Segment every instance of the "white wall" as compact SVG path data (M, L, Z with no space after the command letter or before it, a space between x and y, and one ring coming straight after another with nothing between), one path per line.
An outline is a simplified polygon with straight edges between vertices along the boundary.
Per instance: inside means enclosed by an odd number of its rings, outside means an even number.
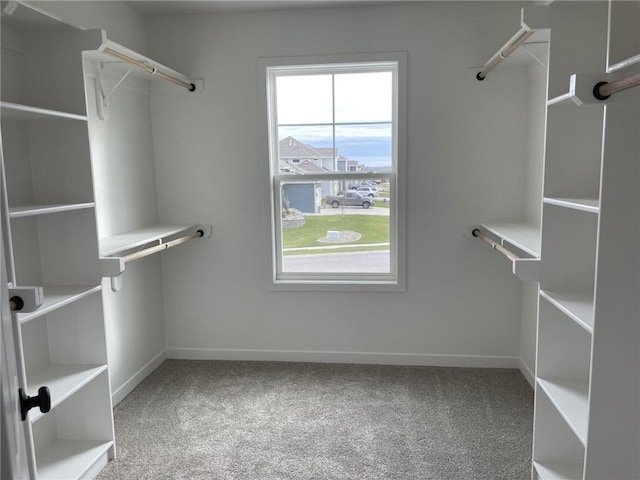
M152 18L148 24L150 56L205 82L205 91L190 97L153 95L152 114L160 218L166 222L197 221L214 225L214 238L170 251L163 255L164 310L167 322L169 357L340 361L461 365L518 365L521 309L520 285L504 258L470 235L477 222L523 217L525 210L525 193L527 69L505 66L480 85L466 68L481 65L519 28L519 6L502 3L424 3L404 5ZM260 57L378 51L408 51L408 102L407 291L401 293L285 292L269 290L268 158L258 120L265 114L258 100L257 61Z

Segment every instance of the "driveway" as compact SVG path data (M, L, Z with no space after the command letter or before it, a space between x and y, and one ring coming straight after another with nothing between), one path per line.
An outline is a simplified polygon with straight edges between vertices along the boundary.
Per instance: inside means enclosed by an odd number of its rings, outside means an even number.
M323 273L330 272L365 273L389 273L390 267L390 253L387 249L374 251L331 253L327 253L307 255L289 255L283 256L283 272L319 272Z

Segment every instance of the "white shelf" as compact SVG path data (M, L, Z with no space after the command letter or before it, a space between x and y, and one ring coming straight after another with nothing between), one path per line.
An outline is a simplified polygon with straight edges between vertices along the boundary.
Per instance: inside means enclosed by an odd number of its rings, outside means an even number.
M67 398L84 386L99 375L107 370L107 365L82 365L60 364L48 364L50 365L40 366L35 372L29 372L28 379L28 394L35 395L38 389L42 386L46 386L50 389L51 403L51 408L54 408ZM30 421L35 422L45 414L36 409L32 409L30 416Z
M57 120L70 120L87 121L87 116L35 107L7 102L0 102L0 106L2 117L3 119L24 120Z
M44 296L42 305L38 309L33 312L27 313L17 313L16 317L21 324L23 324L29 321L47 314L50 312L70 304L101 290L101 285L95 286L44 286L43 289Z
M36 455L36 460L38 472L38 478L43 480L80 479L101 457L105 455L112 446L114 442L71 440L56 439L45 451L39 450Z
M125 73L131 68L131 64L125 62L117 57L108 54L104 50L112 50L131 59L177 79L190 84L193 80L186 75L160 63L135 51L121 45L107 38L102 38L102 45L98 46L96 50L88 50L84 52L84 58L88 60L100 63L103 68L107 68L116 72ZM138 68L131 69L131 75L150 81L157 82L163 84L168 84L169 82L157 76Z
M588 381L584 380L548 379L537 378L537 383L545 392L554 405L581 442L584 446L586 443L588 424Z
M66 204L40 205L22 206L9 208L9 218L17 218L41 215L88 209L95 207L95 203L91 202L86 203Z
M484 223L481 227L528 254L536 258L540 257L540 228L526 223Z
M546 299L588 332L592 333L594 321L594 301L593 294L588 293L568 292L553 292L541 290L540 295Z
M583 471L582 465L578 464L542 463L540 462L534 462L534 467L540 480L581 480Z
M556 198L544 197L544 203L587 212L592 213L599 213L599 200L592 198Z
M146 245L151 243L158 242L164 239L196 228L196 224L191 225L169 226L155 226L100 239L100 253L102 257L117 256L117 254L125 252L128 250Z

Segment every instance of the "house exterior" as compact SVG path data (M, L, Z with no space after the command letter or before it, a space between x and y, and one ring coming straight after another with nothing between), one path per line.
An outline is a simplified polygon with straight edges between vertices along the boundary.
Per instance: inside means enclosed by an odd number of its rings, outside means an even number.
M363 172L365 167L354 160L350 160L339 154L337 148L314 147L293 137L289 136L279 141L280 172L300 175L338 171ZM308 182L310 183L283 184L283 197L287 203L287 208L294 208L304 213L318 213L322 205L322 198L328 195L335 195L337 191L332 191L332 182Z

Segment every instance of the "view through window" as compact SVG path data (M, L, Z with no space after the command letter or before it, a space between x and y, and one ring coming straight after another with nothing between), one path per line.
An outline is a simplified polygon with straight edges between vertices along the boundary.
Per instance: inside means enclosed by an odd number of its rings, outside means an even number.
M274 272L275 281L378 282L395 282L397 278L397 215L396 208L397 188L397 61L358 63L268 67L268 73L271 158L271 172L273 184Z

